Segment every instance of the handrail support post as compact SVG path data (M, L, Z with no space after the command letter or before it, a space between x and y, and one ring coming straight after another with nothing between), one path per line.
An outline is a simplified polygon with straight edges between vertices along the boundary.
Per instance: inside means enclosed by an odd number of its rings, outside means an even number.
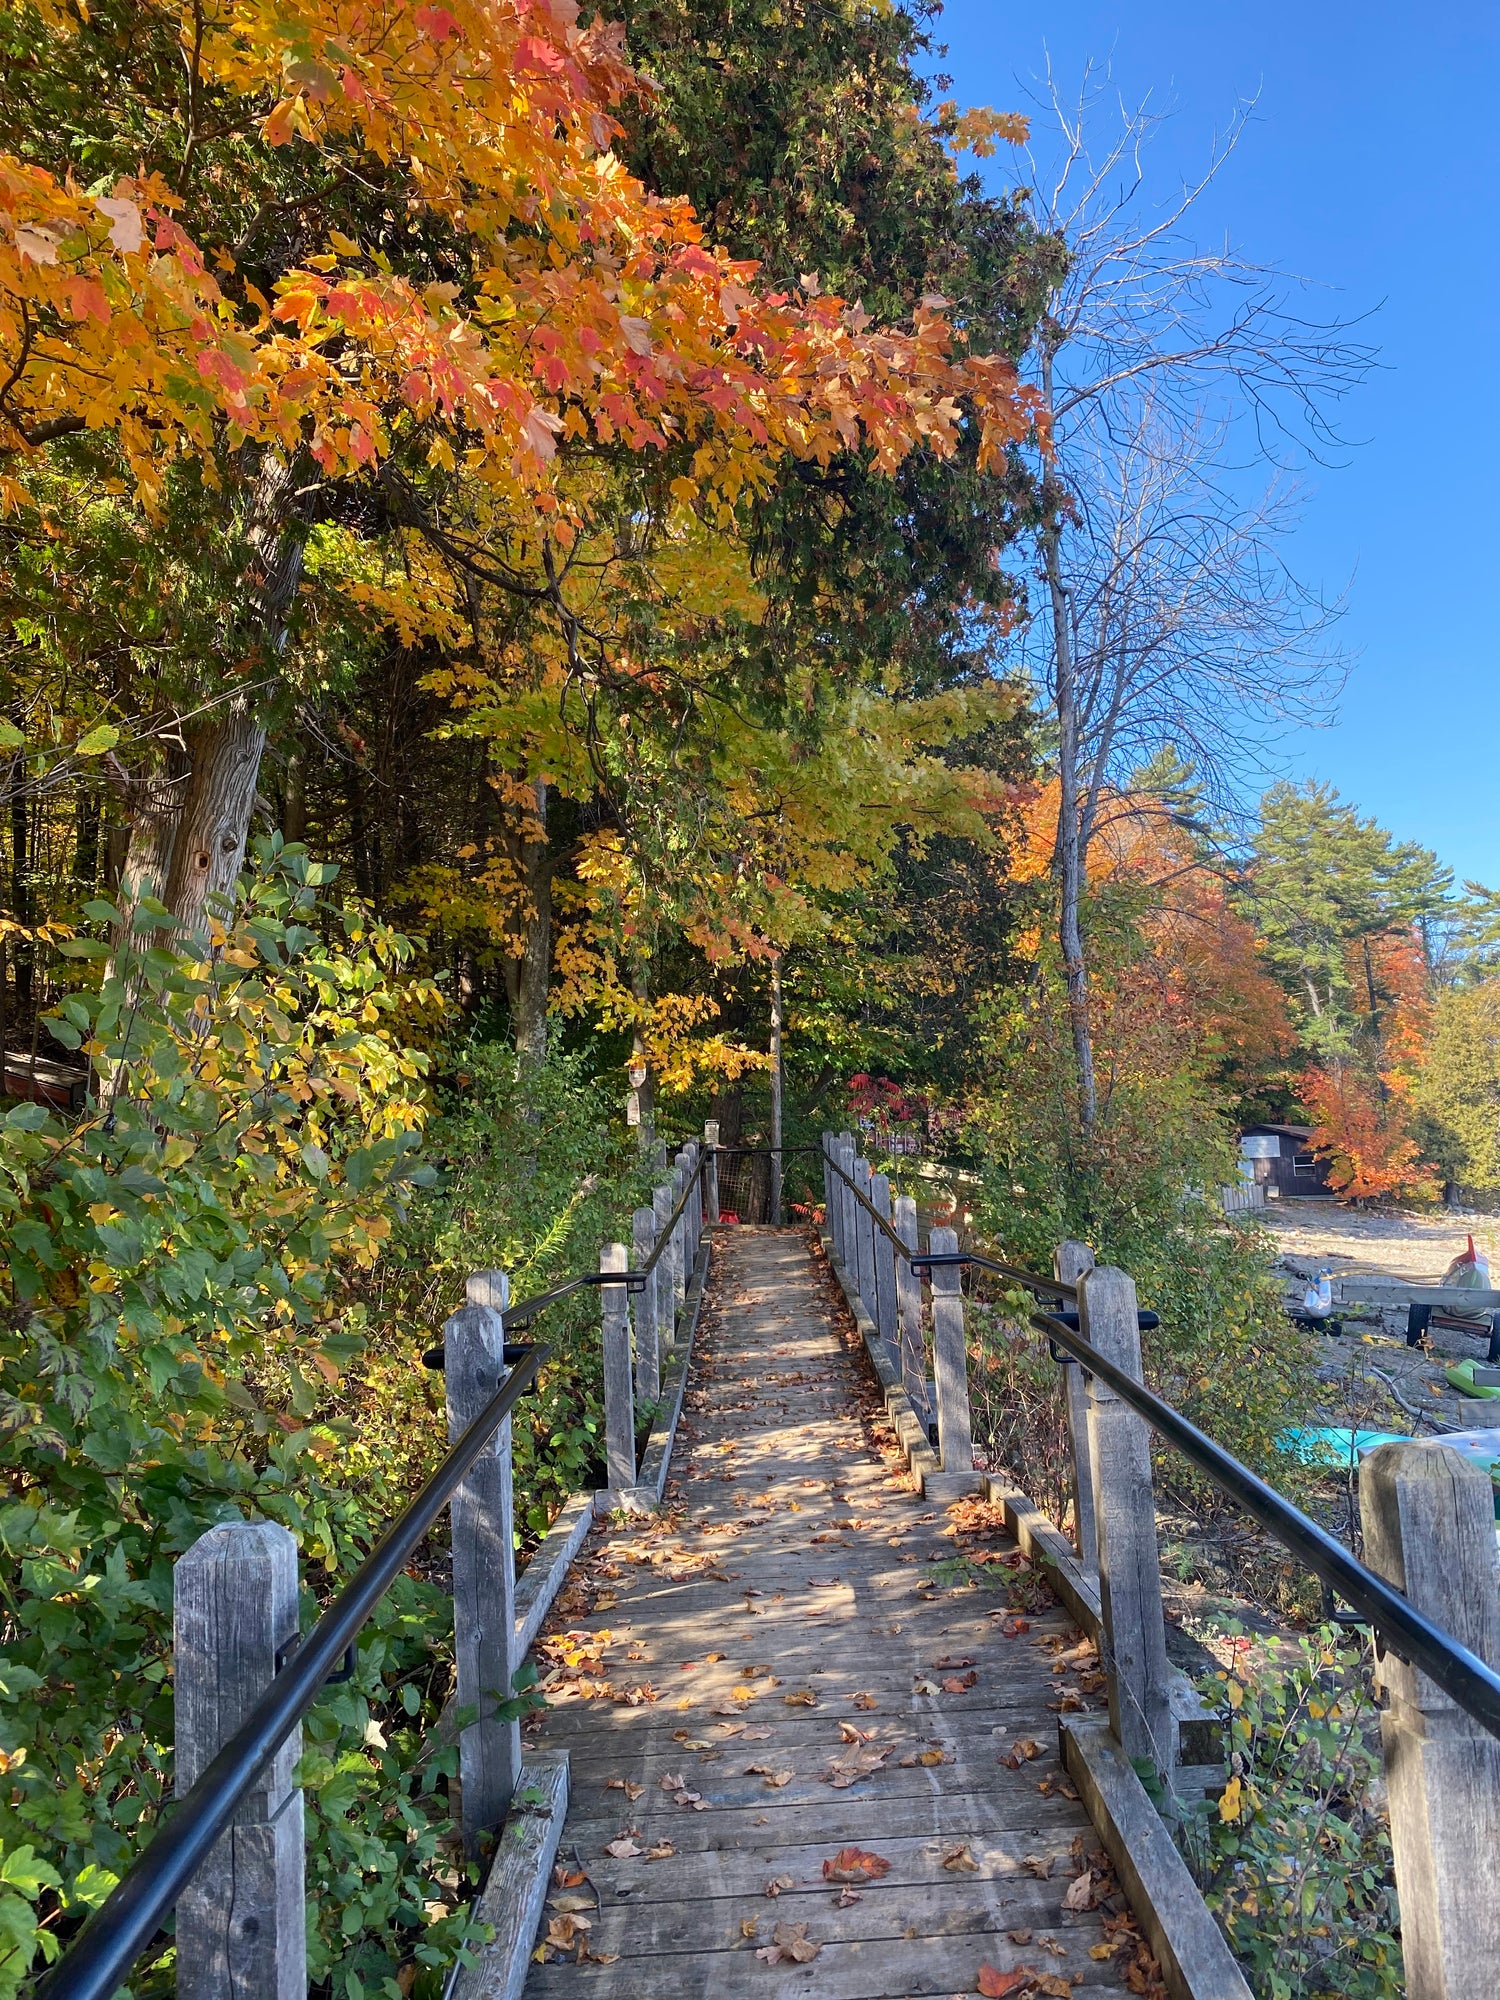
M450 1517L452 1557L457 1707L478 1712L459 1737L464 1852L474 1857L499 1832L514 1793L520 1761L519 1723L495 1712L512 1697L515 1614L514 1519L511 1418L504 1418L454 1492ZM503 1313L509 1303L509 1283L505 1272L476 1272L466 1287L470 1302L449 1318L444 1327L444 1372L450 1441L456 1441L492 1400L506 1378Z
M1500 1906L1483 1879L1487 1863L1500 1849L1500 1742L1426 1675L1387 1650L1377 1661L1377 1680L1385 1699L1381 1720L1407 2000L1489 2000L1500 1987ZM1492 1668L1500 1668L1500 1590L1497 1586L1493 1490L1489 1472L1436 1439L1383 1445L1362 1459L1358 1493L1368 1563L1432 1622L1444 1628Z

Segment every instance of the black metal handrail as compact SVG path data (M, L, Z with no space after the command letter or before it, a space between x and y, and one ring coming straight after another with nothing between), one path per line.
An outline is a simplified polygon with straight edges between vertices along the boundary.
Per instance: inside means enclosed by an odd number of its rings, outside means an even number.
M1390 1648L1429 1676L1492 1735L1500 1736L1500 1676L1442 1628L1433 1625L1407 1599L1348 1552L1338 1541L1148 1388L1103 1355L1061 1316L1038 1312L1030 1321L1113 1391L1244 1510L1263 1525L1325 1583L1381 1632Z
M110 2000L232 1818L267 1763L297 1725L393 1581L402 1572L482 1449L554 1350L530 1347L409 1505L387 1528L358 1571L299 1644L239 1729L210 1762L60 1960L38 1981L35 2000Z
M826 1149L808 1148L822 1153L827 1164L886 1235L897 1252L915 1272L970 1265L998 1274L1037 1294L1074 1300L1078 1297L1077 1287L1060 1280L1043 1278L971 1250L948 1252L922 1252L907 1245L892 1226Z
M1148 1388L1103 1355L1082 1335L1078 1313L1038 1312L1031 1314L1031 1324L1047 1334L1054 1354L1075 1361L1106 1384L1159 1433L1381 1634L1390 1649L1429 1675L1464 1711L1500 1738L1500 1675L1451 1635L1424 1617L1403 1595L1370 1570L1320 1526ZM1033 1293L1078 1300L1079 1288L1023 1270L972 1250L924 1254L909 1250L825 1148L824 1160L892 1239L913 1270L970 1265L992 1272ZM1154 1313L1138 1315L1143 1331L1160 1324Z
M674 1210L662 1227L652 1252L639 1269L620 1271L594 1271L576 1275L560 1286L504 1309L500 1316L504 1332L525 1330L542 1310L584 1288L621 1284L630 1294L642 1291L664 1252L672 1233L685 1210L690 1194L706 1171L709 1159L709 1150L705 1149ZM439 1345L425 1350L421 1358L424 1366L441 1371L444 1364L444 1348Z

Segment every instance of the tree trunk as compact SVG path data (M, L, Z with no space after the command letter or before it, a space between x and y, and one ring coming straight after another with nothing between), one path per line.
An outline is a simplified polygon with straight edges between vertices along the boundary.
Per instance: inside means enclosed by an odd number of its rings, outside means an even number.
M547 788L545 780L535 781L535 805L511 840L511 850L517 865L519 900L513 934L520 946L507 960L506 973L516 1050L524 1062L539 1066L547 1054L553 860L546 834Z
M638 1015L633 1027L630 1072L631 1096L628 1122L636 1126L639 1150L643 1157L650 1155L655 1142L654 1107L654 1079L650 1065L642 1013ZM650 997L646 968L638 963L632 970L632 993L639 1009L645 1010Z
M1060 798L1054 863L1059 885L1059 940L1063 961L1070 1027L1078 1078L1079 1121L1084 1134L1093 1133L1098 1113L1090 1021L1088 976L1080 925L1080 906L1086 875L1079 817L1079 778L1077 694L1067 589L1063 580L1060 555L1060 525L1055 515L1040 537L1049 592L1054 644Z
M175 822L166 894L162 898L187 934L205 936L207 915L225 916L232 903L244 857L266 731L241 699L218 708L187 737L189 770Z
M782 1223L782 1180L783 1054L782 1050L783 1006L781 975L781 958L779 952L772 958L770 999L771 1005L770 1030L771 1080L771 1223L779 1227Z
M12 902L17 923L28 931L32 924L29 800L18 790L11 798L12 856ZM33 981L34 945L28 937L17 937L15 957L17 1008L19 1014L29 1017L33 1008Z
M283 798L282 835L287 844L299 844L305 841L307 820L306 805L306 754L299 745L289 749L286 762Z
M209 899L232 899L245 851L266 731L256 718L248 695L236 695L214 706L181 732L163 767L140 786L121 882L122 907L133 907L145 893L158 897L188 933L201 933ZM273 664L284 650L290 609L302 570L302 538L290 528L295 492L295 470L271 452L259 464L252 486L246 525L245 619L251 646Z

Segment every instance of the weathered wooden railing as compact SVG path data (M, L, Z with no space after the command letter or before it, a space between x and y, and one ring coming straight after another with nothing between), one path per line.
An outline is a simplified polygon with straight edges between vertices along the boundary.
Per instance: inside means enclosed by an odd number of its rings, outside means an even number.
M1367 1455L1360 1470L1360 1508L1369 1567L1143 1385L1140 1334L1157 1322L1138 1311L1134 1283L1123 1270L1096 1266L1087 1245L1060 1243L1050 1280L961 1247L953 1230L932 1228L926 1252L919 1249L915 1206L858 1158L852 1134L824 1134L826 1244L884 1386L891 1420L925 1491L945 1500L984 1488L1001 1506L1025 1553L1044 1565L1066 1605L1097 1638L1108 1687L1109 1724L1066 1717L1061 1727L1069 1766L1130 1890L1139 1885L1148 1849L1158 1870L1170 1867L1131 1787L1132 1771L1149 1762L1179 1801L1212 1753L1216 1728L1167 1660L1149 1431L1185 1455L1373 1628L1408 2000L1488 2000L1500 1987L1500 1901L1480 1887L1500 1840L1500 1611L1494 1491L1489 1473L1438 1439L1390 1443ZM974 1469L959 1270L966 1265L987 1269L1051 1305L1033 1315L1063 1369L1075 1501L1073 1546L1006 1479ZM1163 1933L1152 1944L1169 1959L1178 1942Z
M482 1271L467 1279L465 1303L446 1321L442 1345L422 1358L444 1371L450 1453L308 1633L300 1636L297 1544L288 1529L266 1522L228 1521L202 1535L174 1566L175 1810L38 1989L38 2000L110 2000L175 1904L177 1987L182 2000L304 2000L306 1985L303 1809L294 1774L302 1719L323 1684L351 1666L358 1632L449 1505L457 1679L450 1713L473 1717L458 1732L462 1835L467 1854L494 1853L476 1914L495 1934L453 1990L504 2000L519 1993L567 1801L567 1755L525 1761L511 1698L517 1673L596 1511L655 1505L661 1498L707 1266L704 1224L717 1218L716 1127L678 1152L669 1176L633 1218L634 1269L624 1244L604 1245L599 1268L513 1306L506 1272ZM568 1502L517 1583L511 1448L512 1410L551 1351L511 1340L549 1306L587 1286L600 1289L606 1401L607 1487ZM644 1452L637 1458L637 1408L655 1418ZM527 1794L527 1811L507 1818L518 1787Z

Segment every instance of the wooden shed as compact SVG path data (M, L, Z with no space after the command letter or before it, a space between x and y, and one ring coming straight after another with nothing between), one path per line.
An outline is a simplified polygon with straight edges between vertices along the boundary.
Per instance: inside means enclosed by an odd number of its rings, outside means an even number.
M1329 1162L1311 1150L1312 1127L1268 1122L1243 1127L1239 1137L1240 1166L1245 1179L1263 1184L1268 1197L1328 1197L1331 1192L1328 1183Z

